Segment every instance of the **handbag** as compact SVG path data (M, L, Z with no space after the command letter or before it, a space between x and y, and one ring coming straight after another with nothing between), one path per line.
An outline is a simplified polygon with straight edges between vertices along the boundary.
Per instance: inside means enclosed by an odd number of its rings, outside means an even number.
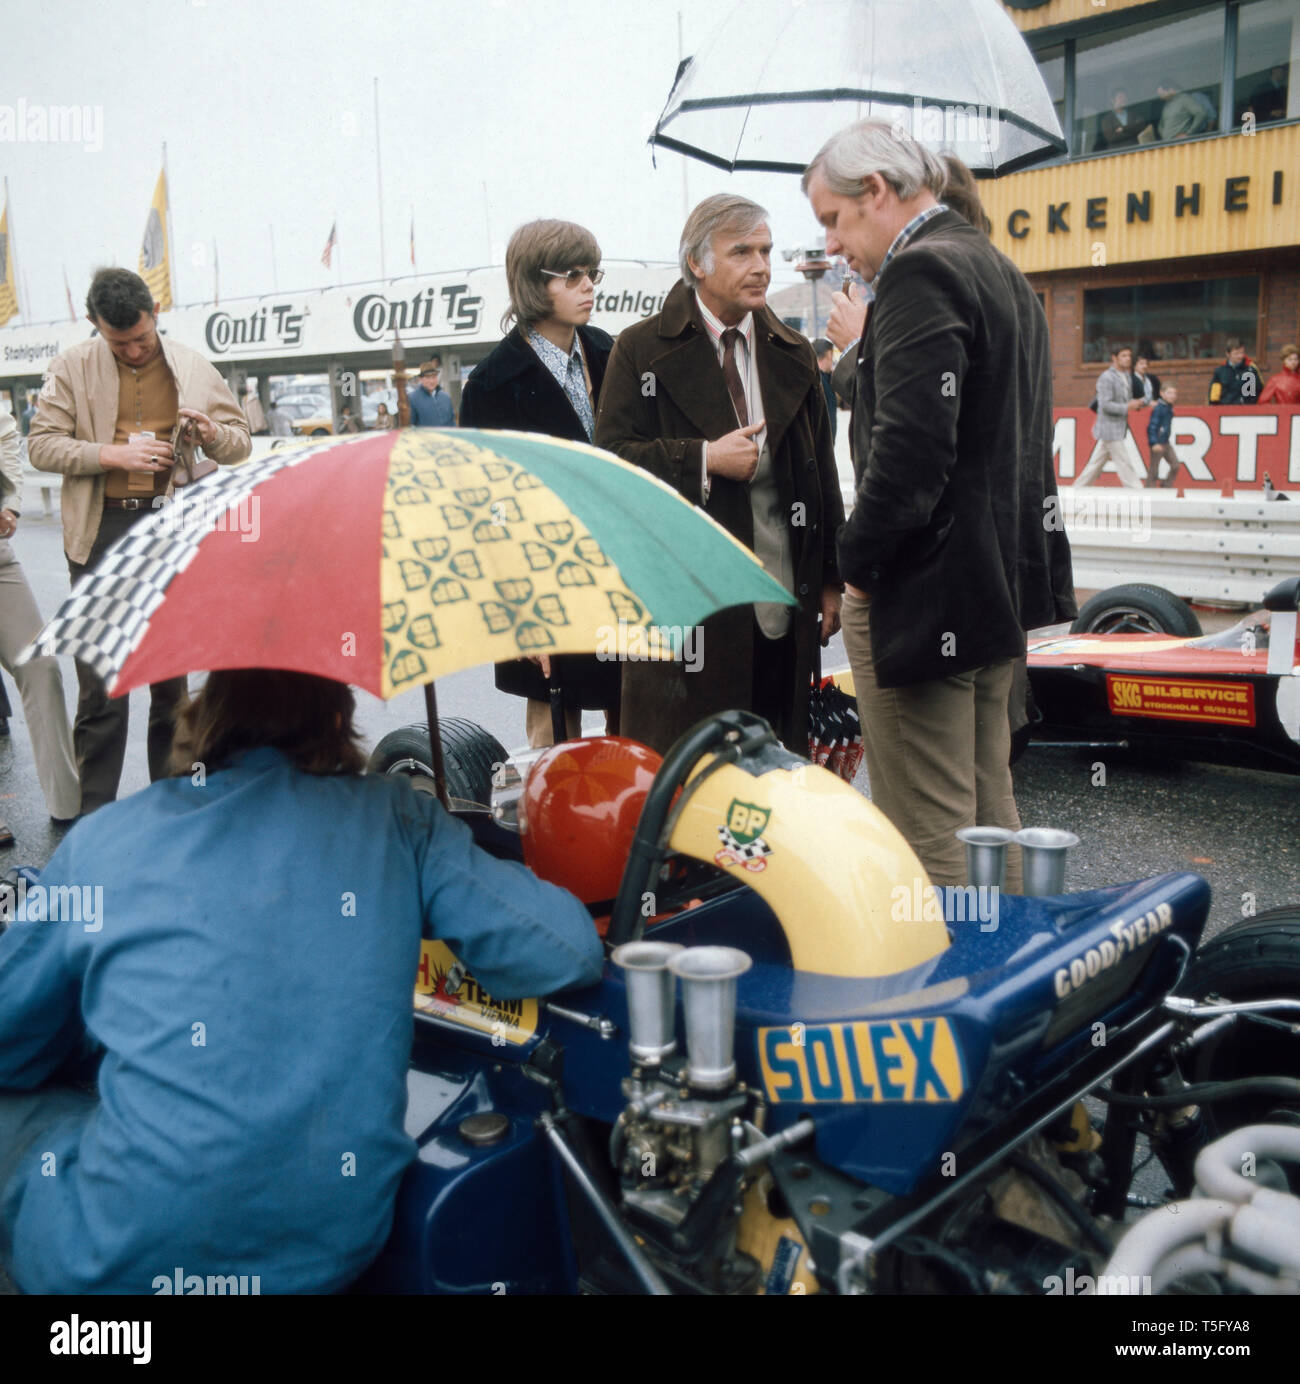
M179 419L174 429L171 439L174 462L172 473L172 484L176 487L188 485L214 472L217 468L217 463L203 452L198 442L196 427L192 419Z

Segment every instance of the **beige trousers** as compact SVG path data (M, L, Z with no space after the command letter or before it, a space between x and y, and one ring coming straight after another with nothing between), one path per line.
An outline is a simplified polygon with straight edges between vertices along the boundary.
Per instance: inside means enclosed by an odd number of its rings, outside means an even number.
M1139 471L1128 450L1126 439L1099 442L1097 452L1074 483L1075 487L1090 485L1108 461L1113 462L1122 485L1128 488L1143 488L1146 478L1145 473Z
M528 698L526 702L526 734L530 748L546 747L554 744L552 726L550 701ZM579 739L582 734L582 709L565 709L565 721L566 739Z
M30 587L9 541L0 539L0 663L12 675L20 693L35 760L37 776L51 817L70 818L79 813L81 795L64 699L62 675L56 658L42 657L15 669L14 661L23 648L37 636L44 624Z
M872 799L902 834L921 861L935 886L968 884L964 846L953 834L960 828L977 825L1003 827L1012 831L1020 829L1009 764L1010 738L1008 699L1016 659L934 681L888 689L878 687L872 664L869 621L870 603L845 591L842 610L843 636L855 683ZM1020 848L1008 849L1005 889L1009 894L1022 892Z

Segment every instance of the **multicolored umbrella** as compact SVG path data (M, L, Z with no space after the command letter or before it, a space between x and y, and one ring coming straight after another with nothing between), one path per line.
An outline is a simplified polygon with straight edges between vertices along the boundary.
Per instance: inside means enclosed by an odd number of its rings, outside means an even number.
M271 666L337 679L386 698L471 665L532 654L617 652L637 643L652 656L670 656L678 633L727 606L757 601L794 601L744 546L667 486L642 471L592 447L520 433L408 428L284 450L211 476L135 527L81 580L24 656L73 655L95 668L113 695L196 670Z

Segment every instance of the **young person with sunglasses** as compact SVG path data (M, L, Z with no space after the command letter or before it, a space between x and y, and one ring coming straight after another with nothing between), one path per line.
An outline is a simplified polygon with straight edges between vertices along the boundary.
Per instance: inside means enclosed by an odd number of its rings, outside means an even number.
M510 304L501 324L509 333L473 370L461 391L461 427L525 431L589 444L599 396L613 342L609 334L588 325L595 299L595 288L603 278L599 246L589 230L562 220L538 220L519 227L512 236L505 255ZM531 747L553 744L549 692L552 671L563 690L567 738L580 737L582 709L604 709L609 732L616 733L620 690L619 665L587 655L561 655L554 658L520 659L496 665L496 687L527 698L526 731Z

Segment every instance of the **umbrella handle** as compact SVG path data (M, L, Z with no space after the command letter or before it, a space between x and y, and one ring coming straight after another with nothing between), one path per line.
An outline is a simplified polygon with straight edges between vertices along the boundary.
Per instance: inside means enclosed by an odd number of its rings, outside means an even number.
M552 663L553 671L548 690L550 704L553 744L559 744L567 738L563 697L563 688Z
M436 694L433 681L424 684L424 693L431 747L431 756L437 797L444 809L449 809L443 752L441 742Z

